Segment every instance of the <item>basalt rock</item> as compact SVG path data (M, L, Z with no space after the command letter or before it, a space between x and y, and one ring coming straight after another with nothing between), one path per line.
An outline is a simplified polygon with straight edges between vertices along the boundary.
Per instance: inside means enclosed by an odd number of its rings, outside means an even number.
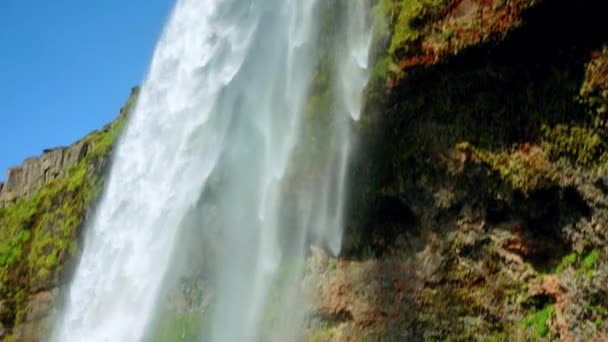
M12 168L7 171L7 177L4 186L0 187L0 207L16 201L28 197L40 190L44 184L49 182L59 177L65 176L68 170L85 157L87 151L88 145L87 141L82 140L68 147L62 147L46 150L43 153L40 157L34 157L26 159L21 166Z

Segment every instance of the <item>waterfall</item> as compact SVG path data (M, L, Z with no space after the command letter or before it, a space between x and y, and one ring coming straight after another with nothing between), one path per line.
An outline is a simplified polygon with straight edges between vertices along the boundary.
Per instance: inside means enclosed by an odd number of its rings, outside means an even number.
M202 333L205 341L289 341L299 337L296 324L305 311L297 290L309 244L320 244L336 255L341 247L349 158L356 144L352 129L361 112L362 92L368 77L368 51L371 41L370 4L365 0L178 0L156 49L137 104L114 153L107 184L94 216L87 224L83 250L53 334L53 341L96 341L127 342L148 340L157 318L163 288L174 262L173 257L183 243L180 233L188 217L201 217L193 222L200 235L200 247L208 256L208 274L213 294L213 307L208 314L210 324ZM276 318L267 332L263 318L272 304Z

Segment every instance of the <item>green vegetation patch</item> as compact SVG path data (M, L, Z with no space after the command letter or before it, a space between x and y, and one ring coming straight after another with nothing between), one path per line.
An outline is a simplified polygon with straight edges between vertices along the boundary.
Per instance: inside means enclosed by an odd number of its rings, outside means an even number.
M577 252L573 252L564 256L561 261L559 265L557 266L556 270L557 274L562 272L567 268L574 265L577 261L579 257Z
M557 171L549 161L544 151L538 147L527 145L516 146L510 150L492 151L475 147L465 142L457 145L457 149L464 153L469 154L473 159L486 164L492 169L498 172L502 179L508 182L512 188L520 191L525 194L541 189L548 188L554 184L555 174Z
M23 253L25 243L29 240L31 233L30 231L33 219L37 209L35 201L24 201L21 205L11 206L4 208L0 208L0 227L7 227L0 230L0 270L4 271L20 260ZM0 280L5 279L6 275L4 272L0 274Z
M385 78L392 76L399 78L403 76L402 71L397 62L405 55L410 53L415 44L422 38L425 24L440 13L443 13L450 1L448 0L380 0L374 8L373 13L375 21L374 44L376 47L382 45L381 54L387 54L386 56L379 58L378 65L372 77L371 83L374 84L380 77Z
M600 258L600 252L596 249L594 249L582 259L581 264L581 269L586 275L590 276L596 268L599 260Z
M594 272L597 268L601 257L601 253L598 249L594 249L585 254L581 254L574 252L570 253L563 257L560 263L556 269L556 273L561 273L569 267L573 267L576 271L578 275L585 275L590 278Z
M574 125L559 124L552 127L545 126L542 130L545 141L543 143L543 148L551 159L566 158L579 165L588 167L592 167L607 163L607 158L605 151L605 143L600 135L593 128L589 127Z
M425 20L442 11L450 1L444 0L381 0L377 5L374 11L378 23L383 18L386 23L386 30L392 30L393 34L388 51L393 54L405 49L407 51L407 45L414 41L420 37L420 31L418 30Z
M554 305L550 304L552 305L547 305L541 310L533 313L524 318L522 322L522 326L526 328L533 327L535 332L538 336L543 337L547 336L549 332L549 328L548 323L555 315Z

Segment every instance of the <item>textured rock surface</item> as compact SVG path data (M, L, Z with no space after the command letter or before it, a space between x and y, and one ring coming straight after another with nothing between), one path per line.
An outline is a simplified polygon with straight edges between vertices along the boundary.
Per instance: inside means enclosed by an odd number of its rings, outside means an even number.
M315 257L311 273L322 282L316 294L316 312L311 321L311 338L318 341L403 340L506 341L603 341L608 339L608 186L608 136L605 129L606 97L606 50L608 35L602 28L608 4L602 1L468 1L383 1L399 13L389 23L389 51L381 55L368 96L368 107L360 128L369 149L361 151L355 164L354 196L344 255L339 259Z
M8 170L6 181L0 188L0 206L2 206L30 196L41 189L44 184L59 177L65 176L69 169L83 159L86 154L88 146L87 142L83 140L76 143L68 147L63 147L45 150L41 156L26 159L21 166L15 167Z
M26 308L24 320L20 323L19 328L15 333L15 339L18 341L39 341L47 337L53 322L53 313L57 299L60 291L56 288L49 291L44 291L30 296Z

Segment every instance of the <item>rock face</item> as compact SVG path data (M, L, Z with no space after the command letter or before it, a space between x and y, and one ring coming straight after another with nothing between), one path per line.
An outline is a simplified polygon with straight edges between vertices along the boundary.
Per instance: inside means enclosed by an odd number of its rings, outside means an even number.
M608 136L606 128L608 34L602 28L608 3L599 0L576 3L562 0L531 1L433 0L407 1L380 1L382 13L388 13L388 51L379 48L379 60L369 92L367 109L360 127L365 147L354 164L351 212L346 237L346 250L340 259L322 258L325 266L311 267L320 283L316 293L316 310L311 323L311 338L317 341L344 341L367 340L398 341L448 340L461 341L608 341Z
M119 135L126 117L135 104L139 89L134 88L125 106L116 120L99 131L93 132L71 146L46 150L40 157L26 159L23 164L8 171L6 183L0 185L0 339L11 341L38 341L46 339L54 319L53 313L61 294L59 290L68 278L78 250L81 232L85 220L103 184L103 177L115 139Z
M363 146L352 163L351 201L343 254L335 259L314 247L307 278L313 286L314 305L308 337L314 341L422 341L426 340L543 341L608 341L608 134L606 128L608 105L608 35L604 27L608 3L602 0L380 0L374 13L384 25L375 38L376 67L367 94L367 107L358 127ZM111 126L67 148L53 149L9 172L6 184L0 184L0 336L26 341L38 341L44 333L77 247L80 228L99 182L115 126ZM187 271L176 272L174 286L181 293L171 298L159 329L159 339L198 338L202 319L194 314L209 305L199 244L184 255ZM67 233L57 228L69 223ZM196 242L196 234L183 239Z
M14 336L17 341L39 341L48 336L52 327L53 319L53 313L59 294L59 289L56 288L49 291L44 291L30 296L26 308L24 321L21 323Z
M74 166L85 157L88 146L87 142L83 140L76 143L68 147L63 147L45 150L41 156L26 159L21 166L15 167L8 170L5 184L0 184L0 206L4 206L20 199L28 197L40 190L44 184L59 177L65 176L70 168Z

